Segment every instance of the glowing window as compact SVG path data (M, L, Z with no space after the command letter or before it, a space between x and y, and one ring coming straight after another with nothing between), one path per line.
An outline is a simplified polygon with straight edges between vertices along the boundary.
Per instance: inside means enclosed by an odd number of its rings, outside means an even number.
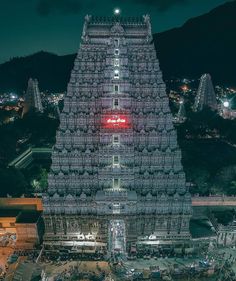
M114 91L116 94L119 93L119 86L120 85L116 84L114 86Z
M113 155L113 166L119 166L120 164L120 156L118 155Z
M113 188L119 188L120 186L120 179L118 178L113 178Z
M113 99L113 108L119 108L119 100L120 99L117 98Z
M116 59L114 59L114 65L115 67L119 67L119 63L120 63L118 58Z
M114 72L114 79L119 79L119 70L117 68Z
M119 39L114 39L114 44L117 48L119 45Z
M120 135L113 135L113 144L117 144L115 145L120 144Z
M115 55L118 56L120 52L119 53L119 49L115 49L114 52Z

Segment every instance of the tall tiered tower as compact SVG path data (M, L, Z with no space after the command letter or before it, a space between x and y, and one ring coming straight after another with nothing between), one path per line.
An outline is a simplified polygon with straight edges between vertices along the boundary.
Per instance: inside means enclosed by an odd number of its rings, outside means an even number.
M207 107L213 110L217 110L218 109L216 97L210 74L203 74L200 79L200 83L199 86L195 100L194 107L194 111L199 111L203 110L204 107Z
M86 245L108 248L109 234L109 223L113 220L121 220L125 223L127 250L132 242L144 242L151 239L153 246L165 241L182 241L189 238L189 221L191 214L191 197L186 187L185 176L181 163L181 152L177 144L176 132L174 128L165 87L153 43L149 16L134 18L86 16L83 31L81 43L74 65L64 102L64 108L60 116L60 126L57 132L55 145L53 149L51 171L48 178L48 192L43 196L46 232L45 237L45 247L68 246L79 248Z
M39 80L30 78L28 82L28 85L27 90L25 96L24 106L22 116L30 110L33 109L39 112L43 112L43 107L42 105L40 93L38 85L38 81Z

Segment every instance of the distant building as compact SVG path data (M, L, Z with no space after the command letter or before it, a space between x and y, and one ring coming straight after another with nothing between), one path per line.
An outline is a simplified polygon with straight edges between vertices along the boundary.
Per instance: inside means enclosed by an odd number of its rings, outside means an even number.
M234 221L229 225L225 226L220 224L218 227L217 232L217 241L218 245L229 246L236 246L236 221Z
M42 201L40 198L0 198L0 209L2 208L17 209L22 210L27 209L41 211L43 210Z
M195 100L194 107L193 106L194 111L201 111L205 108L207 107L213 110L217 110L218 108L216 97L210 74L203 74L200 79L200 83L199 86Z
M35 245L41 244L44 231L44 226L41 214L42 207L41 200L36 198L9 198L0 198L0 232L1 236L5 236L5 239L2 240L5 244L1 246L14 245L15 248L28 249L33 249ZM13 237L15 236L15 242L13 238Z
M33 109L39 112L43 112L43 107L42 105L40 93L38 85L38 81L39 80L30 78L28 82L28 87L25 95L25 99L24 104L22 116L26 113Z
M5 278L8 280L16 281L20 281L24 280L25 281L33 281L42 280L43 270L41 266L37 264L30 262L21 262L23 263L19 263L17 267L13 274L13 275L12 279Z
M3 235L7 233L15 234L16 232L15 224L17 215L19 214L19 210L13 209L9 209L1 208L0 211L0 234Z
M38 245L42 243L43 236L44 232L43 221L41 214L41 212L30 210L24 210L19 213L16 219L16 224L15 222L16 230L16 239L17 237L16 246L18 248L34 248L35 245Z

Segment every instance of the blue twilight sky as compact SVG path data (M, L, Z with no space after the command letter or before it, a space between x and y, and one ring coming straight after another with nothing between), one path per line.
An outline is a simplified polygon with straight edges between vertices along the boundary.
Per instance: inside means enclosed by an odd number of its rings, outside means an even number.
M6 61L11 57L28 55L41 50L49 51L59 54L67 54L76 52L79 46L80 37L85 14L104 15L112 15L114 7L121 8L123 16L132 16L145 14L147 13L151 15L152 27L154 33L181 26L187 19L206 13L215 7L229 1L225 0L118 0L36 0L0 0L0 63Z

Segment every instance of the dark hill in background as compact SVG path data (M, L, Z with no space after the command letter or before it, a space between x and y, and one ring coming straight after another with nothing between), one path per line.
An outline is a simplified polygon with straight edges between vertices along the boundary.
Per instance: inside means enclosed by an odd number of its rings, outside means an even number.
M25 90L27 86L27 82L30 77L37 78L39 81L39 86L41 90L62 91L66 90L66 87L69 80L71 70L73 66L75 55L70 55L60 56L50 53L42 51L26 57L14 58L7 62L0 65L0 92L7 91L15 91L19 93Z
M154 42L158 51L158 55L164 75L165 79L167 79L173 76L182 77L186 76L191 78L194 77L198 77L203 73L210 72L214 82L223 84L236 85L236 1L229 2L214 9L208 13L198 17L188 20L182 27L174 29L154 35Z
M154 40L165 79L169 79L173 77L182 77L197 78L203 73L207 72L211 73L214 83L236 85L236 1L232 1L220 6L206 14L189 20L181 27L157 34L154 34ZM0 92L13 90L19 93L26 89L27 81L29 77L36 77L39 81L40 89L44 90L59 91L64 91L69 80L70 72L73 66L75 54L71 55L61 56L45 52L40 52L29 56L20 58L15 58L7 62L0 65Z

